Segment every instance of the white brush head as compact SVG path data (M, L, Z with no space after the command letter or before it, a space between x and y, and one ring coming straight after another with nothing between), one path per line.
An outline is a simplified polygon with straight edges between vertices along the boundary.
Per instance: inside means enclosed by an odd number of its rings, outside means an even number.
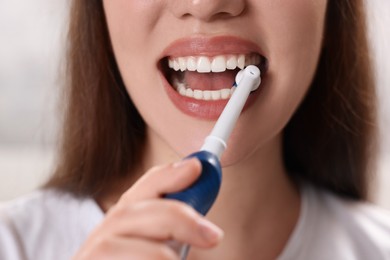
M254 86L251 91L254 91L259 88L261 81L261 76L260 78L261 73L259 69L255 66L253 65L249 65L244 69L239 71L236 76L235 78L235 82L237 86L238 86L244 75L244 73L250 74L250 76L256 77L258 78L258 82L255 83Z

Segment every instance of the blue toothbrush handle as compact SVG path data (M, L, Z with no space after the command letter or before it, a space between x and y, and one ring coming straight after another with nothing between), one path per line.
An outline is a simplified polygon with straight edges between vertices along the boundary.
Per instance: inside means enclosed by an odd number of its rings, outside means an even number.
M221 185L222 171L218 157L213 153L206 151L199 151L188 156L187 158L191 158L196 157L201 162L202 168L202 172L200 176L191 186L184 190L179 192L168 194L164 197L170 199L175 199L183 202L191 206L201 214L205 216L215 201ZM184 245L176 241L169 241L166 243L179 254L181 260L185 260L189 251L189 245Z
M191 186L184 190L179 192L168 194L164 197L171 199L175 199L183 202L191 206L201 214L205 216L213 204L218 194L221 184L222 176L222 172L219 160L217 156L207 151L199 151L188 156L187 158L191 158L194 157L198 158L201 163L202 167L202 172L199 178Z

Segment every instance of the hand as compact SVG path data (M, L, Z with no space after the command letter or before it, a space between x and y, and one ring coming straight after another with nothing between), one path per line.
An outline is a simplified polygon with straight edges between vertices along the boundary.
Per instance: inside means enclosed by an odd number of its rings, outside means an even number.
M75 260L94 259L179 259L178 255L166 242L172 240L195 247L208 248L216 246L224 235L222 231L189 206L181 202L162 198L164 194L177 192L186 188L198 178L201 172L201 164L197 159L193 158L173 164L153 168L146 173L128 190L123 194L117 204L108 211L104 220L91 234L73 259Z

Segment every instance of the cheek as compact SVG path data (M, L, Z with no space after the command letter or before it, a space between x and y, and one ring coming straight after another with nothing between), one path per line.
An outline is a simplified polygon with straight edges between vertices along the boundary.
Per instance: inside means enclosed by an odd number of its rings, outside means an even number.
M144 41L144 38L148 36L157 21L162 9L161 10L162 1L144 1L136 0L138 1L118 0L104 0L103 2L107 23L114 48L121 49L135 49L130 47L146 48L148 43Z
M276 10L267 14L267 30L265 34L268 39L268 44L273 47L270 50L270 60L272 64L279 68L286 74L277 74L278 78L286 78L298 80L305 76L311 78L315 70L322 44L323 38L324 24L326 8L326 0L308 0L286 1ZM295 73L292 75L289 73Z
M133 85L140 78L143 80L148 73L154 68L156 64L154 59L158 54L156 46L158 41L153 32L155 24L162 10L160 1L148 1L108 0L104 0L104 5L105 13L111 42L120 71L125 82L129 82Z
M182 155L188 154L198 149L210 128L208 122L198 131L193 131L193 119L185 116L178 112L168 97L165 91L157 69L158 58L161 54L162 50L162 46L166 46L167 26L161 18L161 10L165 10L160 6L163 1L151 1L105 0L104 5L111 41L119 69L127 90L132 100L151 131L149 132L153 137L157 136ZM160 29L163 25L164 29Z
M160 82L157 72L157 58L161 52L155 31L155 24L161 10L160 1L148 1L108 0L104 0L104 6L105 12L112 46L119 69L127 90L135 105L146 120L149 118L153 111L163 111L164 109L160 108L161 101L166 97L162 87L158 86Z
M272 104L279 104L279 111L294 111L297 106L307 91L314 76L322 46L326 6L326 0L306 0L286 1L273 13L269 13L267 32L269 38L270 52L270 71L269 76L273 86L269 93Z
M256 113L248 113L241 116L241 123L234 132L229 147L235 147L234 152L228 149L223 158L225 165L234 164L235 158L248 156L261 149L266 148L268 142L281 132L301 102L309 88L315 73L322 45L326 5L326 1L305 1L301 0L291 1L268 2L274 8L266 8L262 5L262 10L256 10L261 20L260 29L263 23L267 25L262 31L259 41L265 39L270 65L265 84L261 86L263 92L254 109ZM245 136L245 143L251 144L246 147L242 145L243 141L242 136Z

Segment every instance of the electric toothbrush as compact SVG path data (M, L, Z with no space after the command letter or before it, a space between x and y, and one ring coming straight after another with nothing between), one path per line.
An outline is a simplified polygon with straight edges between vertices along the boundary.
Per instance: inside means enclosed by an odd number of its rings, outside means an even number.
M201 214L206 215L217 197L221 185L222 175L222 171L220 163L220 159L222 154L226 148L228 139L248 98L250 93L258 88L261 82L260 71L256 66L251 65L243 69L236 75L235 82L236 88L230 99L222 112L209 136L206 137L203 145L199 151L187 156L187 158L195 157L201 162L202 168L202 173L195 183L183 191L166 195L166 198L179 200L191 206ZM189 245L183 245L175 241L170 241L169 245L179 252L181 260L185 260L189 249Z

